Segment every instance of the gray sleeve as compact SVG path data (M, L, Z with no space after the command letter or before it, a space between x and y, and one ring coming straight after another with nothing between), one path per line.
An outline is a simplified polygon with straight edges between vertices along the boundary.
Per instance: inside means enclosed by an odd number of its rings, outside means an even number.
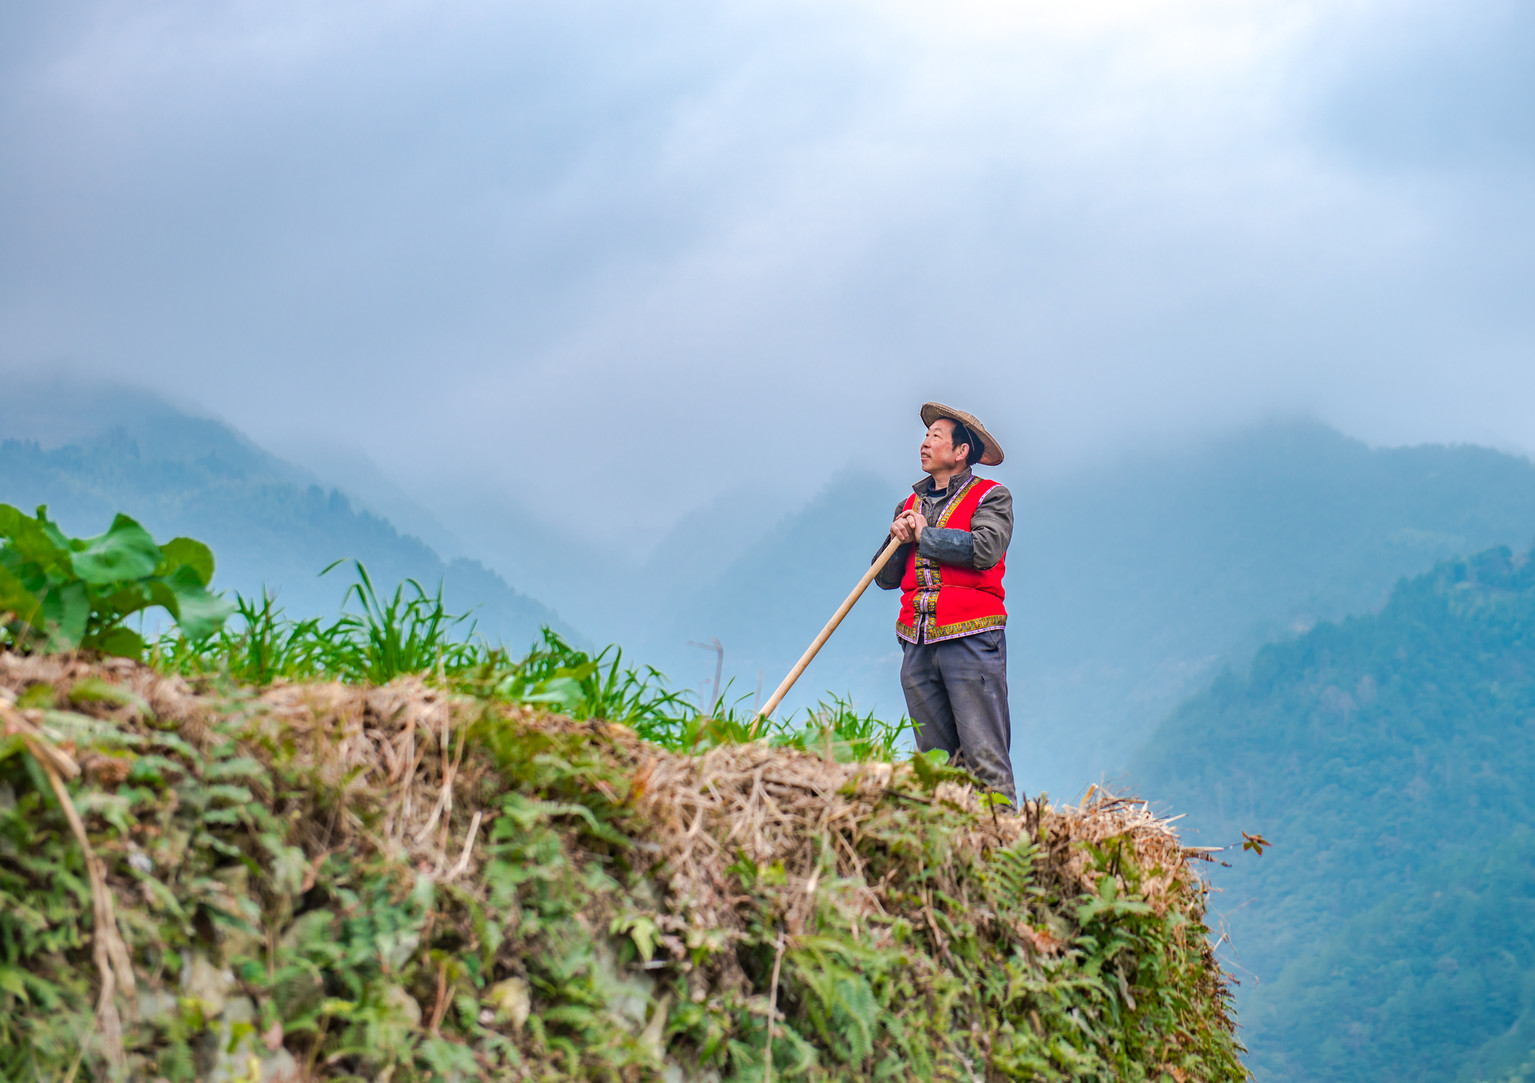
M876 576L874 583L884 590L898 589L903 576L906 560L912 548L908 545L902 545ZM871 564L884 549L892 536L888 534L871 558ZM904 500L897 504L891 518L892 522L898 517L905 504Z
M918 551L922 556L946 564L973 568L975 556L972 531L950 528L929 527L923 529L918 545Z
M1013 526L1013 504L1011 495L1005 487L997 484L984 495L972 517L970 533L973 540L973 567L980 571L991 568L1002 560L1010 542ZM924 541L929 531L924 530Z

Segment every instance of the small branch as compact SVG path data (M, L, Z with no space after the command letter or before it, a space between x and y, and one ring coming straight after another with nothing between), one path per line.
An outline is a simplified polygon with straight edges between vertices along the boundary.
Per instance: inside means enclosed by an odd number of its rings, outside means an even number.
M446 874L446 880L453 880L467 870L471 859L472 851L482 821L483 811L476 811L473 816L468 834L461 854L457 862Z
M773 1069L772 1044L776 1019L776 1004L781 966L786 946L784 934L780 931L778 938L778 945L771 977L767 1032L765 1050L764 1083L772 1083Z
M437 978L436 999L429 1024L429 1031L434 1036L440 1036L440 1027L442 1019L446 1012L448 1005L447 963L443 962L439 967Z

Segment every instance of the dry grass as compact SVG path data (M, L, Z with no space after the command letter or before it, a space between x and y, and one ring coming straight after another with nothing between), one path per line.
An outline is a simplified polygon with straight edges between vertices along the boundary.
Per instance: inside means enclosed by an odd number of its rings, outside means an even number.
M440 877L467 875L475 865L459 861L472 847L473 797L480 777L491 767L482 755L466 756L465 730L492 709L508 722L553 733L586 732L622 748L634 768L632 802L655 826L659 853L697 889L686 893L707 909L728 865L742 852L758 863L782 862L788 875L803 885L816 875L816 839L838 845L838 875L862 880L865 870L857 849L860 827L885 795L939 802L974 815L967 831L951 840L959 852L981 852L1012 845L1022 833L1043 833L1062 856L1060 873L1070 882L1086 886L1090 857L1076 842L1131 841L1141 868L1163 870L1141 886L1146 898L1160 909L1200 886L1189 862L1206 858L1207 848L1183 846L1172 823L1152 812L1147 802L1091 787L1083 806L1026 803L1020 812L998 812L983 806L980 792L968 785L945 781L930 799L912 784L909 764L840 763L816 754L757 742L717 747L698 757L672 753L643 742L622 726L574 721L531 708L458 697L410 676L380 687L324 682L293 684L279 682L254 695L237 691L213 695L126 659L89 660L67 656L21 655L0 651L0 686L15 695L36 684L49 684L62 704L85 682L100 678L132 694L138 703L75 702L75 709L134 728L150 716L196 742L205 739L211 718L235 710L250 716L252 736L286 746L295 766L309 766L342 797L337 817L315 840L326 845L364 843ZM111 759L86 753L81 763L88 774L112 770ZM365 829L366 812L384 810L383 826Z
M693 901L704 921L726 921L732 893L724 871L742 853L760 864L781 862L792 884L802 888L821 875L818 839L836 846L838 876L865 880L860 830L887 794L911 801L935 801L972 814L965 831L950 840L957 853L980 853L1013 845L1022 834L1042 834L1061 858L1057 872L1068 886L1089 887L1090 853L1074 843L1129 840L1142 869L1161 870L1140 885L1145 898L1160 910L1202 886L1189 861L1206 858L1205 848L1184 848L1172 823L1154 814L1145 802L1091 787L1083 806L1030 803L1016 813L984 807L981 793L970 785L944 781L930 798L914 785L909 764L841 763L813 753L756 742L715 748L698 757L672 753L643 742L622 726L575 721L529 708L457 697L411 676L378 688L330 682L274 685L257 694L197 692L182 676L166 676L125 659L91 661L63 656L23 656L0 651L0 686L16 694L39 682L53 687L60 702L69 702L73 688L98 677L131 692L161 724L175 723L184 737L203 740L211 718L233 708L250 716L252 736L284 747L294 767L309 767L340 796L334 822L315 826L314 848L362 843L444 880L472 874L476 785L491 766L482 753L467 756L466 730L491 710L515 725L556 733L587 733L615 744L634 767L631 802L655 827L654 842L680 893ZM136 705L96 702L75 707L132 726L143 725L144 711ZM85 754L86 773L111 769L110 759ZM384 812L380 825L365 827L376 810ZM869 893L867 906L878 911L878 900Z

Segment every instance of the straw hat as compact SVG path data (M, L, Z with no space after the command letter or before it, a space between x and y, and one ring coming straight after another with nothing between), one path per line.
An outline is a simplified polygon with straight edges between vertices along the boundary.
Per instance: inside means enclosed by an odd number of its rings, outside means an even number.
M999 444L976 417L968 413L937 402L926 402L921 409L921 418L924 424L929 427L939 418L947 418L960 422L974 434L983 445L979 464L990 466L1000 465L1004 459L1004 454Z

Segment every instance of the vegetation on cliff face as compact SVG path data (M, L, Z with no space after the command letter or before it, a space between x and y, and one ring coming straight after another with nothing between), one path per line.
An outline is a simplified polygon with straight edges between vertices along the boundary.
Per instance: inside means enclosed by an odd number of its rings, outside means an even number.
M0 650L0 1077L9 1079L357 1080L1244 1079L1226 987L1203 926L1205 887L1173 831L1138 802L1101 796L1087 808L1001 807L936 758L894 762L899 731L840 703L771 729L727 710L705 717L614 650L588 657L554 636L521 661L449 633L461 625L419 586L379 595L360 566L351 611L332 623L286 620L269 604L240 599L234 628L210 620L155 644L144 660L67 651L48 612L11 615ZM66 589L84 572L66 554L97 551L63 538L54 578L30 576L15 601ZM138 592L88 592L92 616L119 628ZM166 574L151 540L117 524L139 559L122 581ZM210 606L211 555L199 547L198 599ZM11 531L0 555L18 556Z
M769 1065L779 1078L1243 1079L1223 982L1201 924L1204 891L1172 833L1133 803L1104 801L1087 811L1031 806L1019 817L986 806L958 773L931 762L861 763L762 742L720 745L697 757L667 752L615 724L571 719L403 679L387 687L280 683L260 692L229 685L201 690L128 661L100 662L0 653L0 714L6 725L0 779L0 1073L9 1078L313 1079L764 1079ZM95 856L89 859L28 749L41 741L82 768L68 790ZM88 865L101 862L120 939L104 957ZM117 993L98 1005L103 973L112 973Z

